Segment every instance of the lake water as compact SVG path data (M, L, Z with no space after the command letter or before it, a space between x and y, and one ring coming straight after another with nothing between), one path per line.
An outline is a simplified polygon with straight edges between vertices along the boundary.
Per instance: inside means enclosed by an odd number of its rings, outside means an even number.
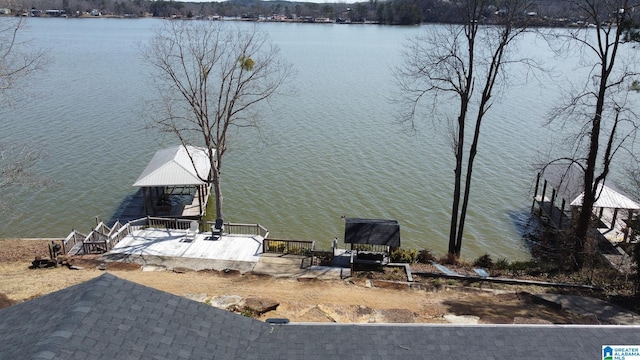
M403 248L428 248L441 255L447 248L454 159L444 126L432 126L433 119L426 119L417 135L408 134L394 122L398 109L388 101L395 90L390 68L399 62L403 39L424 31L424 27L402 27L265 23L260 25L281 48L283 56L297 68L296 94L277 100L275 113L264 111L266 144L253 135L242 134L228 152L223 169L225 221L261 223L277 238L314 240L326 248L334 237L343 238L344 222L340 217L391 218L400 221ZM150 70L139 57L139 44L145 44L159 19L29 19L28 35L36 44L49 49L52 60L46 72L30 80L31 97L17 100L14 107L1 109L2 139L27 143L48 153L36 170L56 181L56 186L19 195L13 216L5 215L0 227L0 237L65 237L72 228L88 232L96 215L107 221L127 196L137 190L131 186L156 150L176 142L144 129L145 102L155 96L149 78ZM539 161L545 145L558 140L557 130L542 126L545 115L559 95L553 84L545 88L535 81L525 82L518 73L488 116L476 163L472 195L463 244L463 257L471 258L485 253L515 259L527 258L528 252L521 236L522 226L527 223L534 177L529 164ZM539 55L561 70L568 63L555 61L539 40L532 36L521 40L520 51Z

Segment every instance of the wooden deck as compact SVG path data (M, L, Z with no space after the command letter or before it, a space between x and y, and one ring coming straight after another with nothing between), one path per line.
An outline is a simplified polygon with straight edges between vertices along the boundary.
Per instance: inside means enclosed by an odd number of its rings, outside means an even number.
M538 207L538 215L544 214L551 224L554 227L560 230L565 230L569 229L571 222L569 215L553 204L547 196L543 200L540 195L537 195L534 200Z
M198 186L196 189L193 200L191 204L184 205L182 209L181 217L189 218L193 218L205 216L207 204L210 194L210 186L204 188L204 194L200 194L200 189ZM201 207L201 199L205 199Z

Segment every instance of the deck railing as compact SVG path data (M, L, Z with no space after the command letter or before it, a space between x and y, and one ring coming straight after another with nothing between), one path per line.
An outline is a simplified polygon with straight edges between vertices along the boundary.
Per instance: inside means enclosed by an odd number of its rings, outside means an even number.
M385 245L362 244L361 244L351 244L351 249L356 251L357 252L362 252L383 253L388 253L389 251L389 247Z
M310 256L314 249L315 243L314 241L300 240L290 240L268 239L263 239L263 253L276 253L298 255L303 255Z
M106 229L99 225L89 233L83 242L83 250L84 254L98 253L102 253L108 251L108 238L109 240L108 232L110 232L105 230L106 234L102 232Z
M189 229L190 225L193 220L186 219L172 218L147 217L146 219L147 221L146 226L156 228L179 229L185 230Z
M108 250L110 250L118 244L120 240L121 240L132 232L131 228L129 224L125 224L125 225L118 228L117 231L113 232L114 229L112 229L112 232L109 237L108 244ZM115 223L118 224L120 223Z
M85 239L86 239L87 235L80 233L75 230L71 230L73 231L63 240L62 245L62 250L64 254L69 254L76 245L81 246L77 244L82 244Z
M223 230L225 235L252 236L260 236L266 239L270 233L266 228L259 224L232 223L223 223ZM215 223L213 222L206 222L207 227L209 231L213 230Z
M95 232L100 233L100 234L108 237L110 232L111 232L111 229L102 222L99 222L93 230Z
M147 217L130 221L123 225L117 222L110 228L101 222L86 236L73 230L63 242L63 251L68 254L75 245L81 246L82 250L85 254L96 253L101 253L109 251L128 235L137 230L145 228L161 228L185 230L189 229L194 220L175 218ZM268 230L259 224L226 223L224 226L225 235L257 236L261 236L266 239L269 234ZM309 247L300 245L292 245L289 247L293 252L302 253L303 249ZM211 222L206 222L210 229L215 225ZM312 247L308 250L303 250L306 253L310 253Z
M111 228L108 235L111 237L121 229L124 225L122 224L118 221L116 221L116 222Z

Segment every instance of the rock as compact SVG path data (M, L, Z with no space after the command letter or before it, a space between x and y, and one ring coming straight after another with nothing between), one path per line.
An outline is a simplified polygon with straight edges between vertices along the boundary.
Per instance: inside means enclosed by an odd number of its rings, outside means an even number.
M460 315L446 314L448 315L444 315L444 319L448 322L454 324L478 324L479 322L479 318L478 316L466 315Z
M416 315L413 311L406 309L381 309L376 312L376 322L381 323L415 323L416 319Z
M299 317L297 321L312 322L334 322L336 321L332 318L321 309L317 306L315 306L303 312Z
M240 271L226 268L220 271L220 274L226 276L237 276L241 275Z
M71 270L83 270L84 268L79 266L71 265L68 268Z
M258 315L261 315L267 312L275 310L279 305L279 303L268 299L254 298L247 298L239 304L240 310L242 312L247 312Z
M210 299L210 305L225 310L231 308L232 306L236 306L242 302L242 297L238 295L220 295L222 296L217 296Z
M368 307L360 305L361 306L349 305L346 306L321 304L317 307L328 316L327 317L338 323L365 323L376 322L376 315L374 310Z
M173 272L177 273L181 273L194 272L194 270L186 267L174 267L173 270Z
M536 318L532 318L514 317L513 322L513 324L554 324L550 321Z
M145 272L165 271L166 271L166 267L161 265L148 264L150 265L145 265L142 267L142 271Z
M2 293L0 293L0 309L8 307L14 304L13 301L10 300L6 294Z

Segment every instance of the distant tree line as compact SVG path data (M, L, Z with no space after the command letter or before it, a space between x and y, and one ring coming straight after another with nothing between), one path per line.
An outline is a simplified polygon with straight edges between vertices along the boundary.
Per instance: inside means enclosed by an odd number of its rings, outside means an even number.
M158 0L27 0L19 3L14 0L1 0L0 7L11 9L13 14L20 14L35 9L43 10L42 16L46 16L45 10L64 10L64 16L117 16L140 17L144 16L189 18L215 16L244 18L249 19L267 19L309 21L321 18L339 22L353 22L357 23L370 22L382 24L411 25L426 23L461 23L464 19L455 1L447 0L372 0L350 4L344 3L326 3L248 0L234 0L215 2L189 2ZM585 19L581 19L574 3L562 0L534 0L533 10L521 16L526 17L528 25L551 26L583 25ZM479 21L483 23L498 23L501 15L500 1L496 0L484 8Z

